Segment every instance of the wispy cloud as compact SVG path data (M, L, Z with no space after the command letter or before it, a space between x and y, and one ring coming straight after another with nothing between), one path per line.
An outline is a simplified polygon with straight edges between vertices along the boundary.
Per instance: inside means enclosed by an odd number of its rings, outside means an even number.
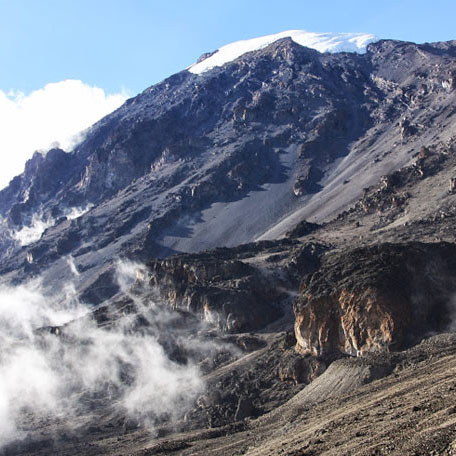
M53 226L56 222L54 218L48 216L44 218L43 214L35 213L32 218L31 222L27 225L22 227L19 231L9 231L9 236L16 241L23 247L39 240L46 229ZM84 207L74 207L70 208L62 215L71 220L78 218L87 212L94 205L89 204Z
M120 106L129 95L125 92L114 94L106 94L103 89L88 85L79 80L66 80L55 83L50 83L41 89L25 94L19 91L0 92L0 188L5 187L12 178L22 172L25 161L31 157L36 150L45 150L56 144L66 150L70 149L77 139L77 134Z
M137 278L143 275L147 269L139 264L119 262L116 273L118 283L133 312L126 307L121 313L113 306L110 319L99 325L90 315L91 307L79 302L72 281L62 285L62 290L46 291L39 279L16 287L0 285L0 455L4 446L14 440L25 438L29 432L41 432L44 428L34 429L34 418L45 419L49 423L64 417L69 429L74 429L79 420L73 418L83 417L88 404L94 407L109 407L119 415L154 432L155 425L163 420L171 421L184 415L206 387L200 368L200 362L215 360L219 353L237 353L232 346L205 337L199 332L207 327L202 322L187 319L152 297L155 293L145 285L130 292ZM66 262L76 278L78 274L74 258L69 257ZM172 353L180 353L178 361Z

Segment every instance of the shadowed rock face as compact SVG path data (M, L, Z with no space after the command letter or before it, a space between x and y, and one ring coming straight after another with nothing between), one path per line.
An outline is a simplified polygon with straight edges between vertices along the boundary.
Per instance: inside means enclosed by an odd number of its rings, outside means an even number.
M295 330L298 350L318 356L335 353L358 355L371 351L386 351L400 349L427 334L447 328L451 321L451 302L456 289L456 246L447 243L431 244L410 243L406 244L384 244L330 255L324 260L320 270L304 279L300 287L301 296L294 302Z
M215 258L200 262L198 258L177 258L152 263L151 268L150 282L152 286L159 286L163 298L174 308L182 308L198 315L207 322L214 323L220 328L230 332L246 331L260 328L273 321L280 315L279 304L284 297L274 286L269 286L267 278L263 276L254 268L240 261L226 261Z
M313 271L319 266L318 258L325 246L313 245L296 246L293 241L285 241L255 243L231 249L219 249L199 254L177 256L151 262L148 266L148 275L141 281L159 292L160 298L173 308L182 309L198 315L200 319L213 324L225 331L234 333L257 330L278 319L282 314L282 302L289 299L289 290L297 288L296 275ZM271 257L269 267L258 267L249 263L249 258L262 255ZM274 265L274 255L278 250L285 258L285 263Z

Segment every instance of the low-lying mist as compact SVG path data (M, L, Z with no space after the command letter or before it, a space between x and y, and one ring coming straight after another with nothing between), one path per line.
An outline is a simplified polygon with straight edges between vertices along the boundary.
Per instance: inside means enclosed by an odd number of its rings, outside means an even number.
M201 337L202 323L187 315L183 315L157 303L152 290L130 292L139 265L119 263L117 270L118 281L123 293L116 303L93 312L89 305L78 302L73 285L68 283L56 297L46 292L39 280L15 287L0 286L0 447L14 440L26 438L31 423L42 417L70 420L85 416L99 406L152 430L157 423L163 420L169 421L181 417L205 388L198 365L199 361L211 359L219 352L230 349ZM76 268L70 258L68 266L76 274Z

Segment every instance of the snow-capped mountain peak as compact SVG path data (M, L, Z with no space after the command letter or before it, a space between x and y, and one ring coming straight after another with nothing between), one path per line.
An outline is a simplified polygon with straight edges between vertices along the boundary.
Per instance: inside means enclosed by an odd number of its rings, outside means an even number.
M295 42L301 45L323 52L354 52L361 53L365 52L367 45L372 42L378 39L375 35L362 33L316 33L299 30L290 30L276 34L264 36L248 40L243 40L231 43L222 47L209 57L200 62L193 65L187 69L194 74L201 74L213 68L234 60L245 53L261 49L280 39L289 37Z

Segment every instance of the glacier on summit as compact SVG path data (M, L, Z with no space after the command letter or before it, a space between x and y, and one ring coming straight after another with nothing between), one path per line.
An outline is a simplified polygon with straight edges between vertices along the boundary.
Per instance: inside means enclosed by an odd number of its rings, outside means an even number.
M368 44L378 40L375 35L363 33L315 33L302 30L290 30L276 34L268 35L252 39L237 41L224 46L207 58L198 63L191 65L188 69L191 73L200 74L234 60L244 54L250 52L261 49L280 39L289 37L295 42L300 45L314 49L320 52L351 52L364 53Z

